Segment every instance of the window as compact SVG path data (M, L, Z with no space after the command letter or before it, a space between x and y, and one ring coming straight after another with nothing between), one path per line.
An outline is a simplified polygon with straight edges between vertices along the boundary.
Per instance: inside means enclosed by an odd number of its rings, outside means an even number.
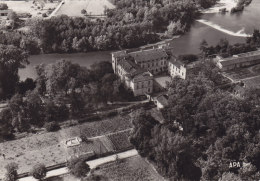
M148 88L148 93L150 93L150 88Z

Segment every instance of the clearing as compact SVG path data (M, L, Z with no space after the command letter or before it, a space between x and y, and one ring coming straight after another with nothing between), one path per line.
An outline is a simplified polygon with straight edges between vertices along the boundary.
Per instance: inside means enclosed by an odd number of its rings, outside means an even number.
M163 177L160 176L153 168L153 167L142 158L138 155L130 157L120 160L119 160L104 164L93 170L93 174L96 175L100 176L100 181L153 181L164 181ZM48 177L47 181L77 181L77 179L73 177L69 174L66 174L66 175L49 178Z
M48 2L44 3L43 8L44 9L38 8L39 5L37 6L33 4L33 1L0 1L3 3L7 4L8 7L14 11L18 13L29 13L33 16L31 17L42 17L42 14L45 13L50 9L55 9L58 5L59 3L56 1L52 3Z
M60 15L64 14L68 16L84 16L81 12L82 8L86 10L88 15L104 15L104 10L107 9L111 9L115 8L115 6L107 0L66 0L59 10L57 11L55 15Z
M125 149L130 146L129 144L121 145L124 147L118 148L118 145L108 145L111 143L116 142L116 140L111 140L111 136L107 136L108 138L99 137L86 143L74 148L73 147L67 148L64 143L67 139L79 136L82 131L84 131L84 135L89 138L93 137L107 134L119 131L126 130L126 132L122 132L122 137L126 138L125 134L129 136L130 130L128 129L132 127L129 114L124 116L118 116L100 121L90 122L75 126L63 129L59 131L55 132L46 133L35 135L17 140L0 143L0 154L5 154L5 158L1 156L0 159L0 179L4 176L5 171L4 166L11 162L16 162L19 166L18 173L22 173L27 172L32 168L32 166L38 163L42 163L47 166L51 166L60 163L64 163L69 158L73 155L89 154L90 152L97 153L101 153L101 154L120 149ZM108 139L107 143L104 142ZM124 140L127 142L129 140Z
M93 173L96 175L100 175L114 181L122 181L120 180L129 181L133 181L131 180L140 181L160 181L164 180L153 168L150 164L145 161L142 157L138 155L136 156L117 161L109 163L99 166L99 169L95 170Z

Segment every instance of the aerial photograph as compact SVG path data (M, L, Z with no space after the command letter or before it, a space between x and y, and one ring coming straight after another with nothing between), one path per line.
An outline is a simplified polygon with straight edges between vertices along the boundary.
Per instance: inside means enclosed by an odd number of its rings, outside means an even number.
M260 0L0 0L0 181L260 181Z

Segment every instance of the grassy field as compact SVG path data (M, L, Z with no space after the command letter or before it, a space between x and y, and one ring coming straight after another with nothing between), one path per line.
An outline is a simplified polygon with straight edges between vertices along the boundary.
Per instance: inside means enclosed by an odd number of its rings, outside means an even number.
M43 8L42 10L37 8L38 7L33 4L33 1L1 1L2 3L6 3L8 5L9 9L11 9L18 13L28 13L32 14L33 17L42 17L42 14L47 12L49 8L54 9L52 8L56 8L59 3L58 2L50 3L49 2L45 3Z
M111 133L131 128L132 126L130 122L130 116L127 115L122 117L118 116L113 118L95 122L87 123L63 129L57 132L35 135L17 140L0 143L0 153L5 154L5 158L0 156L0 179L2 175L3 177L5 171L4 166L11 162L16 162L19 166L18 173L23 173L29 171L32 167L34 165L38 163L43 163L47 166L55 165L57 163L65 162L67 158L69 158L73 155L81 153L85 153L93 151L99 152L101 146L102 153L107 151L107 150L100 140L100 138L96 139L96 140L85 145L83 144L78 148L72 149L68 149L64 144L66 139L79 136L82 129L87 137L93 137L97 136Z
M115 8L114 7L114 5L112 4L107 0L67 0L61 7L57 12L55 15L60 15L64 14L70 16L83 16L83 14L81 12L82 9L85 9L89 15L103 15L106 8L111 9Z
M125 159L110 163L102 165L99 169L94 171L94 174L98 175L102 175L110 180L117 181L161 181L164 179L152 168L153 167L149 164L142 158L138 155L139 156L136 156Z
M98 180L101 181L163 181L164 179L153 169L151 165L138 155L133 157L128 158L114 162L108 163L100 166L99 169L93 170L93 174L95 175L99 175L102 179ZM70 175L69 174L61 176L50 178L45 181L76 181L76 179Z

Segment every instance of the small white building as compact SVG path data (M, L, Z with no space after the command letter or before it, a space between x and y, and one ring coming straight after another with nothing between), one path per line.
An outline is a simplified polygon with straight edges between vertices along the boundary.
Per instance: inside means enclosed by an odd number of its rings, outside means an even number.
M154 98L153 99L154 102L157 107L158 110L165 108L167 105L168 107L168 96L166 95L160 95Z

